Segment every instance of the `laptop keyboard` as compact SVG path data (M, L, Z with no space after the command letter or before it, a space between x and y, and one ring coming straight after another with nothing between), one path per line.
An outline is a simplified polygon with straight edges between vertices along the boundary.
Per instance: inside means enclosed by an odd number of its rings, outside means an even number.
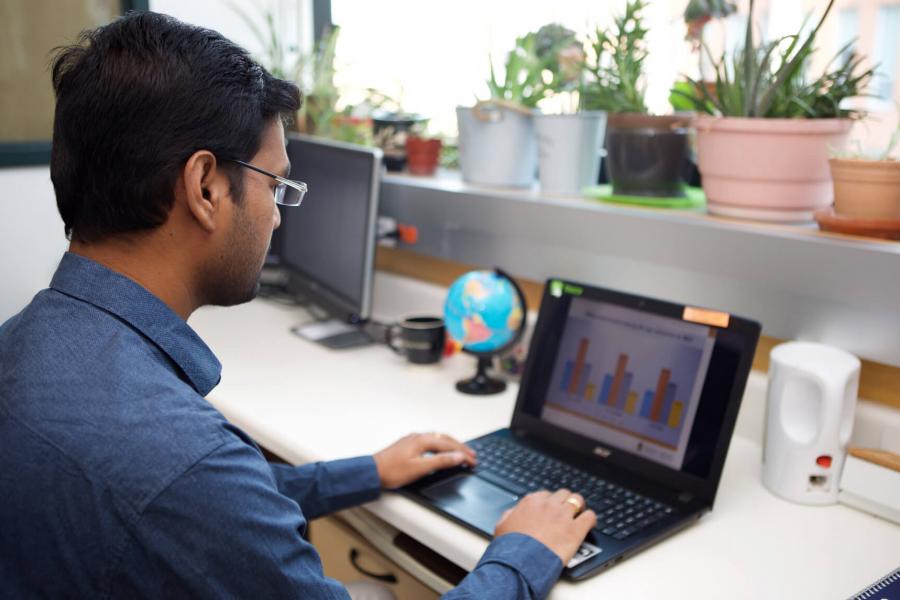
M521 495L540 490L555 490L565 488L582 495L591 509L595 511L598 521L596 529L603 534L618 540L626 539L672 513L672 508L660 502L634 492L545 455L504 439L495 437L486 437L468 443L478 454L478 465L473 471L483 478Z

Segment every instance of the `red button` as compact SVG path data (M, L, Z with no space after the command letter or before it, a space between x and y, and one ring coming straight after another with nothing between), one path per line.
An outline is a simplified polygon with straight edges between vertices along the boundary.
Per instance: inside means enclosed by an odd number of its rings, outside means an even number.
M824 468L830 468L832 460L832 457L827 455L823 455L816 458L816 463L820 466Z

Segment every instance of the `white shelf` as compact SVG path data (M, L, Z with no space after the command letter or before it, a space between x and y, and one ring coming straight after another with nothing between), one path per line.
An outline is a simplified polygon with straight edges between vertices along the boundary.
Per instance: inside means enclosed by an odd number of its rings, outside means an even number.
M389 174L383 178L380 213L419 227L419 243L412 249L423 254L468 263L500 266L516 275L539 280L556 276L678 301L723 309L761 321L765 334L786 339L803 339L836 345L865 358L900 367L900 243L820 233L814 226L788 226L751 223L712 217L701 213L611 205L581 198L549 196L532 189L492 189L465 184L455 172L441 172L436 178Z

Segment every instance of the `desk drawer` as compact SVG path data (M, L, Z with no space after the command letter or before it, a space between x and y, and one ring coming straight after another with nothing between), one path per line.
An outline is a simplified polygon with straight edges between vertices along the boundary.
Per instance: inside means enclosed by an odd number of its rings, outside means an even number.
M422 583L385 556L337 517L332 516L312 521L309 526L309 538L321 556L325 575L343 582L367 580L381 583L392 590L398 600L430 600L439 598L439 594Z

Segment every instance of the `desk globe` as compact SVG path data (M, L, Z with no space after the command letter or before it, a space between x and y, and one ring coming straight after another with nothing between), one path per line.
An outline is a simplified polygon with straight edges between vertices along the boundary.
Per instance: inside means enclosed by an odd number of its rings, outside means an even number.
M499 269L472 271L461 276L450 286L444 308L445 327L449 336L461 350L479 358L475 377L457 382L456 388L463 393L482 395L500 393L506 389L505 382L488 376L487 371L493 356L504 353L516 344L522 336L525 326L526 303L522 291L509 275Z

